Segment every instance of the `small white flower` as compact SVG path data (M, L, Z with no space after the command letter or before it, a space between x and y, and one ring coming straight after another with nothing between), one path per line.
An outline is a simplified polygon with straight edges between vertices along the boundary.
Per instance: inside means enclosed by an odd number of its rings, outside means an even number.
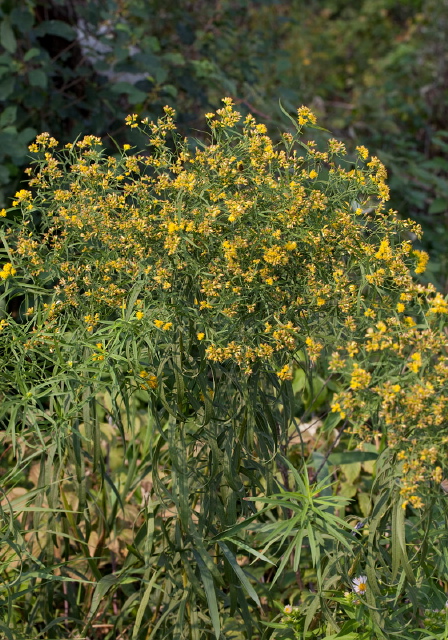
M284 606L284 613L287 614L291 614L293 609L293 607L289 604Z
M365 576L359 576L352 581L353 591L358 594L363 595L366 593L367 585L367 577Z

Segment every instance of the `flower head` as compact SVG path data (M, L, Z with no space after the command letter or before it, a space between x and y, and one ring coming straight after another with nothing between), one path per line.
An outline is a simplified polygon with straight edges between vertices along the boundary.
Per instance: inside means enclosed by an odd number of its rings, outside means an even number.
M12 265L11 263L6 263L0 271L0 279L5 280L9 277L14 275L16 274L16 270Z
M354 579L352 582L353 591L358 594L363 595L366 593L367 585L367 577L363 575Z

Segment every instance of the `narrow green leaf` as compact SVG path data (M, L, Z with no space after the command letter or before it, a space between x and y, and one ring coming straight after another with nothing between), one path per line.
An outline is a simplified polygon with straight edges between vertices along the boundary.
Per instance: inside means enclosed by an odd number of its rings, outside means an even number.
M252 555L257 559L272 565L275 566L275 563L268 558L264 555L243 542L237 538L228 537L221 537L220 540L227 540L238 547L243 549Z
M155 583L161 572L161 569L154 573L146 588L141 600L139 607L137 611L136 617L133 629L132 640L134 640L137 636L142 622L143 616L147 607L151 593Z
M348 452L332 453L328 458L328 463L335 466L344 465L349 465L349 464L365 462L373 460L377 460L379 454L375 452L363 451L346 451Z
M246 529L249 524L255 520L262 514L269 511L270 507L266 507L261 510L255 514L247 518L243 521L229 528L213 537L211 541L218 541L224 539L231 538L238 533Z
M411 567L408 559L407 552L405 530L405 509L401 508L403 507L399 503L396 516L397 537L401 550L401 562L405 573L408 580L411 585L415 585L416 581Z
M398 536L398 528L405 525L403 520L400 524L400 516L399 511L404 512L400 507L399 502L397 499L393 507L391 528L392 528L391 542L392 562L392 573L391 580L395 580L399 569L402 555L402 551Z
M223 552L224 556L232 567L232 568L250 597L256 602L258 606L261 606L258 596L248 579L243 570L237 562L236 559L227 546L224 542L218 542L219 545Z
M320 599L319 595L316 595L311 603L307 609L307 614L305 618L304 624L303 635L303 640L306 640L307 634L308 629L319 607L320 603Z
M89 617L93 617L97 610L101 601L113 585L120 581L120 576L110 574L101 578L101 579L97 584L94 591L92 599L89 613Z
M193 549L193 553L197 562L201 576L204 589L209 608L210 617L216 638L219 640L221 628L216 594L214 582L211 574L199 553Z

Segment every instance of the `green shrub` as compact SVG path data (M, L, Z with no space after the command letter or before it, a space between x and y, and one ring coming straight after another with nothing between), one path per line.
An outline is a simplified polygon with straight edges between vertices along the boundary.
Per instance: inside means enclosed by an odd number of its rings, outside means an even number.
M328 589L345 589L358 570L369 575L368 606L359 610L377 634L382 620L371 611L385 606L372 579L377 566L399 602L405 600L414 586L407 563L405 507L414 515L427 504L424 482L442 482L446 444L442 429L447 398L446 338L442 327L448 304L433 288L416 284L411 272L423 273L428 256L411 248L410 233L419 234L419 226L385 209L389 194L384 166L362 146L355 162L346 161L344 144L330 138L324 151L301 138L305 127L316 127L314 113L302 106L292 119L297 134L285 134L277 147L251 115L242 120L229 97L219 111L207 114L209 143L192 148L176 132L171 108L155 123L131 114L126 121L131 130L143 127L149 148L130 156L128 143L121 148L118 159L105 153L97 137L87 136L59 150L50 134L40 134L30 148L35 157L28 188L17 191L12 209L22 211L22 220L4 219L3 301L6 306L0 332L3 447L9 468L4 485L4 608L7 624L17 638L34 634L61 637L74 632L112 638L232 636L235 632L250 638L275 612L275 600L290 597L292 583L278 580L291 557L294 571L308 571L306 586L300 578L303 602L317 589L318 598L305 615L305 627L318 626L321 614L333 630L346 624L328 600ZM375 501L368 550L364 551L332 510L345 508L346 500L328 494L328 483L314 484L330 472L332 450L355 453L355 462L372 460L351 449L382 440L385 451L379 469L388 480ZM393 569L382 547L391 509L399 541L392 545ZM316 437L306 445L301 429L307 417L325 419ZM398 623L417 624L420 612L406 606ZM300 560L303 536L296 522L306 522L309 549ZM308 496L291 495L290 477ZM273 561L281 565L274 580L266 565ZM293 431L300 445L287 451ZM264 554L274 543L272 560Z

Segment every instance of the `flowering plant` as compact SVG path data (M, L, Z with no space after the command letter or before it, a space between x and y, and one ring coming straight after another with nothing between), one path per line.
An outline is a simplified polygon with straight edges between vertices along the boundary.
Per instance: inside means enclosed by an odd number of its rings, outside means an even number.
M434 480L441 481L442 473L434 438L440 431L447 402L446 334L442 331L448 303L433 287L419 285L411 274L424 272L428 256L412 247L409 237L421 234L417 224L399 219L394 211L386 210L388 195L385 167L362 146L355 162L344 161L345 145L331 138L325 151L317 150L314 142L300 140L305 126L315 126L315 116L304 106L297 111L296 134L285 133L280 147L275 147L262 125L249 115L238 129L241 116L227 98L222 109L206 115L210 126L210 144L192 149L176 135L172 108L155 124L129 115L127 125L147 131L149 151L129 156L126 148L119 159L105 156L98 139L90 135L56 153L57 142L44 133L30 147L36 158L29 185L36 191L20 190L13 204L22 208L23 223L5 234L10 259L0 272L3 281L26 282L34 287L31 308L39 311L43 326L65 324L92 340L92 353L97 349L94 335L101 326L106 344L112 340L105 327L121 316L135 337L163 347L168 337L197 344L209 362L233 362L248 376L259 368L276 373L280 381L292 379L294 362L301 361L307 371L330 356L325 376L342 383L331 408L362 440L387 431L389 445L403 458L403 443L410 443L416 455L406 455L404 497L418 506L417 486L431 467ZM152 376L156 376L157 346L145 355ZM142 369L134 362L134 377ZM36 301L46 297L46 307Z
M47 527L56 543L44 546L50 562L68 535L75 536L84 562L89 625L98 609L104 582L93 595L89 577L101 581L105 567L86 555L87 539L80 539L96 519L98 547L116 548L111 534L117 519L86 512L88 503L97 507L111 479L105 465L104 433L117 428L126 462L111 491L112 514L139 490L143 508L135 517L139 530L127 545L141 565L106 585L118 589L149 569L153 572L140 603L123 589L124 615L136 621L132 637L145 636L156 627L197 629L197 611L207 605L206 625L219 637L225 612L241 616L250 628L252 615L246 598L260 606L260 599L237 559L237 543L219 537L223 531L260 516L253 503L287 484L288 472L278 452L285 453L291 429L296 428L300 391L309 391L308 411L315 411L321 395L331 399L328 407L320 405L325 445L335 447L346 434L358 446L381 437L389 448L385 463L393 466L390 482L396 520L405 515L402 506L423 507L425 486L443 479L448 370L444 329L448 305L441 294L415 280L426 266L427 255L411 246L421 229L387 208L386 168L362 146L355 160L347 160L344 145L333 138L322 151L303 132L317 124L309 108L299 108L292 133L285 133L278 147L251 115L243 119L226 97L223 108L209 115L209 143L188 143L177 136L171 108L155 124L129 115L127 125L147 131L148 148L131 156L129 144L108 157L95 136L87 136L61 149L49 134L41 134L29 149L35 155L28 188L18 191L12 206L23 218L3 221L4 261L1 266L2 298L9 308L0 322L2 421L20 478L25 465L21 456L42 456L37 494L48 503ZM77 519L57 520L60 506L70 511L66 495L68 482L75 485ZM323 549L328 535L339 541L344 537L320 521L320 506L314 512ZM393 580L406 559L395 544ZM375 589L374 573L369 567L367 595ZM319 433L309 453L321 455ZM303 468L307 453L299 427ZM170 601L173 585L180 585L175 602ZM242 548L265 560L245 541ZM151 593L156 580L162 596ZM153 540L138 550L147 535ZM149 600L154 613L145 613Z

